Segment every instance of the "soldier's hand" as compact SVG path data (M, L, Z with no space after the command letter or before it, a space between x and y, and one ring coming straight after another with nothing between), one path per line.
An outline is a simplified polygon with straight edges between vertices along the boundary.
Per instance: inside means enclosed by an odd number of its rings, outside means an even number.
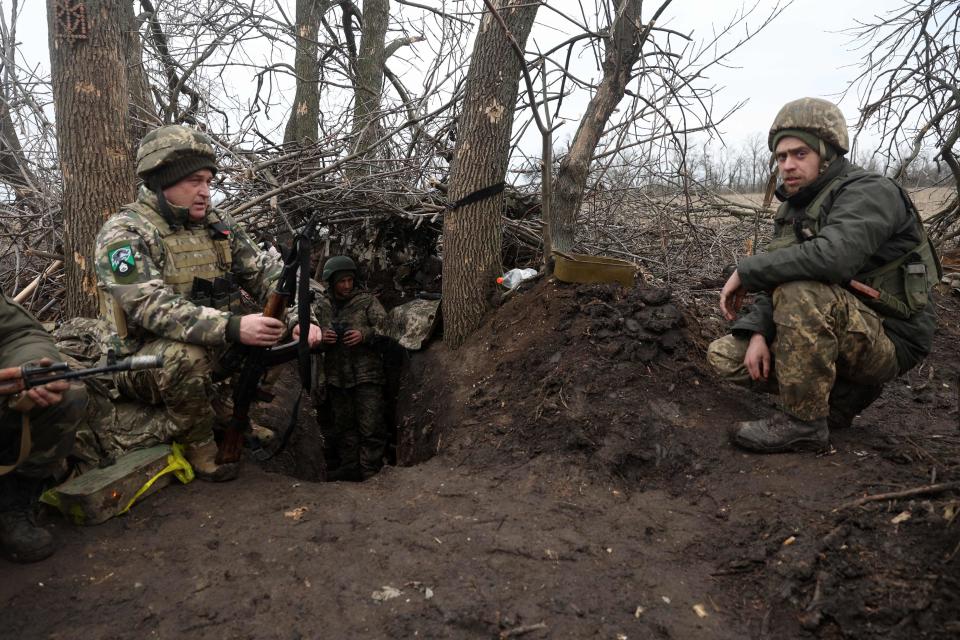
M746 291L743 287L737 270L734 270L723 287L720 296L720 306L722 314L729 321L736 319L736 314L742 306Z
M752 334L744 359L744 363L752 380L756 381L761 380L766 381L770 375L771 357L771 353L763 335L759 333Z
M321 343L322 338L321 335L321 328L316 325L312 324L309 326L308 339L308 343L311 348L316 346ZM292 338L295 340L299 340L300 332L300 326L298 324L294 326L292 333Z
M362 342L363 336L361 332L357 330L349 330L344 333L343 340L344 344L348 346L354 346Z
M338 340L338 336L336 331L331 328L322 328L322 342L328 344L336 344Z
M62 402L62 393L66 391L71 387L67 380L56 380L58 381L49 382L41 386L31 388L25 392L26 395L34 405L41 407L48 407ZM42 358L34 364L41 366L49 366L55 362L49 358Z
M262 314L250 314L242 317L240 324L240 342L245 345L263 347L273 346L282 336L286 327L280 320L263 316Z

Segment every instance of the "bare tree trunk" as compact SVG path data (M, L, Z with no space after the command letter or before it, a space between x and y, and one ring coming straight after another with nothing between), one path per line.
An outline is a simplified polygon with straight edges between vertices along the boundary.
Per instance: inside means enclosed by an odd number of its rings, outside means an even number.
M380 138L379 115L384 76L385 52L385 39L389 21L390 0L365 0L363 4L363 17L362 32L358 56L356 62L355 96L353 122L354 149L363 149Z
M122 6L124 13L124 21L127 26L123 32L124 46L127 56L127 72L129 92L130 149L136 149L143 135L163 122L158 118L156 105L152 95L143 62L143 51L141 38L139 32L139 23L131 2L123 2Z
M551 218L548 222L553 250L570 251L574 244L576 216L581 204L592 157L609 119L625 93L626 85L652 27L653 21L646 25L640 25L642 0L620 0L617 14L607 38L602 80L586 109L568 153L561 162L555 182ZM671 1L667 0L657 9L656 18Z
M126 50L122 33L127 27L123 0L90 0L71 4L56 0L47 0L49 42L59 158L63 177L62 203L66 276L65 289L65 317L93 316L96 311L96 285L93 250L95 235L105 219L133 197L134 178L130 156L127 114L129 93L127 77Z
M284 132L284 143L300 143L315 142L318 137L319 103L319 73L317 40L321 18L328 3L323 0L296 0L296 52L295 57L296 91L293 107Z
M481 189L503 182L507 168L509 147L520 76L523 63L511 49L507 35L488 8L484 12L475 43L471 65L468 73L462 114L457 125L458 139L452 164L448 200L453 203ZM496 286L495 279L501 268L501 223L502 197L498 195L467 204L444 215L443 308L445 342L456 349L479 325L483 316L491 307ZM501 0L496 3L498 12L518 44L523 50L540 4L526 0Z

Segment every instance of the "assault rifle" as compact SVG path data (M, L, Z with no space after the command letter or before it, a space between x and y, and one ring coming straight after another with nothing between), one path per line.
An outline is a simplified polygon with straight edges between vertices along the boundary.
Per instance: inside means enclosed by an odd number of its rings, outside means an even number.
M12 395L25 390L59 380L81 379L101 374L161 367L163 363L162 356L132 356L118 361L110 351L105 365L82 369L71 369L67 363L55 363L47 365L25 365L0 369L0 395Z
M233 410L218 449L216 464L237 463L241 457L244 435L250 432L249 410L255 401L265 398L259 386L270 367L297 359L302 386L309 389L311 382L311 371L309 337L311 293L309 289L311 237L315 222L312 217L302 232L296 235L289 250L284 257L284 267L274 291L268 297L262 315L282 320L284 310L291 305L295 295L298 302L298 324L300 328L299 340L282 345L267 348L246 346L240 349L244 361L233 384ZM261 459L267 459L285 447L296 423L302 391L294 407L290 424L278 444L271 453L255 449L255 455Z

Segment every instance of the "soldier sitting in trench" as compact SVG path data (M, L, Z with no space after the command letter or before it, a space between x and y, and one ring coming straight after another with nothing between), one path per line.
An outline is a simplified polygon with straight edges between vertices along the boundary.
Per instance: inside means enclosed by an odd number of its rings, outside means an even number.
M0 553L9 560L24 563L39 561L51 555L56 549L52 534L33 521L33 509L46 481L59 479L65 472L64 458L71 452L77 427L84 415L87 395L83 385L71 385L62 380L29 389L18 398L9 396L1 397L0 414ZM63 361L50 334L19 305L0 293L0 370L30 363L45 365Z
M228 216L210 208L210 184L217 170L214 147L206 135L186 127L170 124L147 133L137 152L137 174L144 180L136 202L125 205L102 228L96 241L97 271L102 311L118 338L117 355L162 355L163 368L119 373L115 381L122 394L131 399L164 406L169 417L169 434L144 434L144 444L176 440L185 444L185 454L199 478L214 481L230 480L237 475L237 464L217 464L214 425L227 419L212 387L212 375L229 344L265 347L275 344L286 331L285 323L258 313L244 314L238 308L240 286L262 305L281 274L282 262L258 248L248 235ZM318 326L310 325L310 345L319 344L322 335Z
M775 194L782 203L775 216L773 236L764 253L743 258L720 292L720 307L727 320L734 320L745 293L756 293L751 309L733 323L733 333L710 344L708 360L721 376L735 382L778 392L782 411L764 419L735 423L730 435L736 445L758 453L828 448L830 430L845 427L880 395L883 385L913 367L929 353L936 324L930 290L939 279L940 266L915 208L904 190L890 179L854 166L844 156L849 149L846 121L837 106L823 99L805 98L788 103L779 111L769 132L768 145L775 158L782 181Z

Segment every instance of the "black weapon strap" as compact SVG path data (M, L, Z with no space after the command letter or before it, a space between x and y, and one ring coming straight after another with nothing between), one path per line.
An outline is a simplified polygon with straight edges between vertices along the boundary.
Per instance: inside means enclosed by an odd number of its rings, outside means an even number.
M292 409L290 420L277 445L270 452L262 449L253 453L259 461L268 460L285 449L299 421L299 411L304 392L310 388L312 381L311 356L309 341L311 292L309 288L310 268L310 242L308 237L302 234L295 237L290 260L297 260L297 309L300 332L297 348L297 355L301 389Z
M464 206L474 203L499 194L505 189L505 182L500 182L495 184L484 187L469 194L453 203L449 203L446 207L448 211L453 211Z
M299 262L297 298L298 302L298 322L300 329L298 348L298 360L301 383L304 389L309 389L311 385L311 361L309 340L311 295L309 284L311 270L310 259L310 245L309 238L302 234L297 237L297 258Z

